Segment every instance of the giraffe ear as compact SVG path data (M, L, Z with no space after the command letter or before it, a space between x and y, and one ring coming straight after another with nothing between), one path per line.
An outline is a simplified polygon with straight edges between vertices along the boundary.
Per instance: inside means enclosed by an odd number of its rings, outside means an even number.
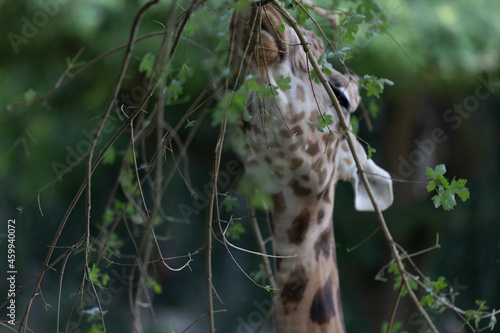
M346 139L342 139L337 152L338 178L350 182L353 186L355 197L355 209L359 211L373 211L374 209L365 187L361 180L351 152L348 146ZM378 205L381 210L384 210L391 206L393 199L392 181L389 173L378 166L370 159L368 159L363 147L357 140L354 140L355 147L363 169L365 172Z

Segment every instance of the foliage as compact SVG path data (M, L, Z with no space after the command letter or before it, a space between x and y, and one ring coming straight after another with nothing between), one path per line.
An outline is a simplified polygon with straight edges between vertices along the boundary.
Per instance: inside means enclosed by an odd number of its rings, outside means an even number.
M154 64L155 62L155 56L152 52L149 52L145 53L139 65L139 71L140 73L144 72L146 76L146 77L150 77L152 73Z
M403 324L403 323L399 321L394 323L389 332L390 333L398 333ZM384 322L381 326L381 333L387 333L388 325L389 325L388 322Z
M428 192L436 191L438 193L432 197L435 208L443 207L443 209L448 211L452 209L457 205L455 195L459 196L461 200L465 202L470 196L468 188L465 186L468 180L462 179L457 180L453 179L451 183L444 177L446 170L446 166L440 163L434 170L427 166L427 176L429 180L427 187Z
M96 267L95 262L89 270L88 278L91 281L95 284L100 288L102 289L106 286L110 279L110 276L106 273L104 274L100 273L100 269Z
M359 85L367 90L367 95L368 97L373 96L377 96L375 97L380 98L380 95L383 91L386 84L391 86L395 84L391 81L387 79L383 78L378 78L375 76L370 75L366 75L359 81ZM372 114L376 108L371 108Z
M317 116L317 118L319 121L319 123L314 122L307 120L306 119L306 124L310 126L310 125L314 125L318 130L324 133L325 131L324 129L329 125L333 124L332 115L328 114L321 114Z
M230 226L227 231L227 237L232 240L238 240L242 237L240 236L246 232L246 231L241 222L233 222L236 220L231 217L231 222Z

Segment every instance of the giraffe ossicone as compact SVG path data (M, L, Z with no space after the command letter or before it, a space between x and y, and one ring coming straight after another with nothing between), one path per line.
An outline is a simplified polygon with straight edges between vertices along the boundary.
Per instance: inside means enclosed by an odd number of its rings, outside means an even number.
M243 125L251 153L244 157L248 174L259 177L258 173L264 166L272 174L273 184L266 184L274 203L270 218L274 252L279 256L275 263L275 276L278 288L274 298L276 317L276 331L281 333L308 332L345 332L341 302L332 218L335 187L338 180L348 181L352 183L355 195L355 209L364 211L374 209L360 180L358 172L330 99L322 86L311 79L310 73L312 68L295 32L282 18L271 3L264 6L249 8L233 13L229 27L231 48L237 60L243 60L262 85L279 86L280 77L291 78L290 89L278 89L278 94L260 98L254 90L249 97L247 111L252 119ZM393 202L392 182L389 174L367 158L363 146L352 136L356 150L380 208L386 210ZM328 80L336 95L347 119L355 111L360 101L358 83L355 78L333 70ZM256 49L245 55L252 32L252 12L261 11L260 31L256 39ZM319 58L324 52L323 41L312 32L302 28L302 32L307 39L315 57ZM308 123L317 122L320 115L331 115L332 123L322 132Z

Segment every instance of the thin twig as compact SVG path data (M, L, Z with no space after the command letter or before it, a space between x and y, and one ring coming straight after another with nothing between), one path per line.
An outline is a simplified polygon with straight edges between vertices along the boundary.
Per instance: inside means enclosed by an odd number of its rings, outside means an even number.
M355 250L360 247L373 237L380 229L379 225L372 233L359 243L353 247L349 248L346 249L346 250L348 253Z
M386 333L390 333L392 328L399 303L400 299L401 299L404 286L405 285L401 284L398 290L393 306L387 328Z
M220 127L218 140L217 141L215 151L215 156L213 170L209 193L206 220L206 228L205 232L206 244L206 286L207 302L209 325L209 333L215 333L214 314L212 291L212 233L213 211L214 202L217 192L217 183L223 144L226 130L227 118L226 116Z

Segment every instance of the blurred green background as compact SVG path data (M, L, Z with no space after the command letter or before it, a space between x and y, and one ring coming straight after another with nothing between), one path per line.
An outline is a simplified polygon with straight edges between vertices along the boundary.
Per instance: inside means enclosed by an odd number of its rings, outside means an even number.
M500 181L499 177L500 75L500 2L495 0L443 1L382 0L378 9L369 1L354 1L321 1L322 5L348 10L359 9L363 14L386 21L379 33L371 37L373 22L362 23L352 47L352 58L345 63L360 76L368 74L393 80L377 102L380 111L373 121L374 129L371 133L363 120L360 124L360 136L378 150L373 159L396 178L394 204L384 215L397 243L411 253L433 246L438 233L441 248L414 258L421 270L433 280L443 275L459 294L454 302L462 309L476 308L475 300L485 300L491 310L500 308ZM37 97L53 89L67 68L67 62L81 51L78 61L87 62L105 52L128 41L133 19L144 1L87 0L83 1L8 1L0 1L0 102L1 254L5 259L6 219L16 218L18 285L25 283L38 273L56 229L85 175L83 164L40 194L41 217L36 198L20 214L15 208L22 205L39 189L56 177L53 165L66 164L88 148L88 134L95 128L109 98L124 54L123 49L101 60L57 91L46 102L27 105L16 104L35 92ZM395 297L390 274L388 283L373 280L375 275L391 258L381 233L353 252L345 251L365 239L378 226L374 214L354 212L352 191L349 184L338 184L334 216L346 327L349 332L380 332L381 323L387 320ZM173 127L214 75L222 70L228 46L226 29L230 15L231 1L209 1L190 19L172 65L176 69L187 63L193 75L185 82L179 102L165 108L165 121ZM204 256L202 251L195 255L189 269L174 273L157 265L154 276L163 291L154 297L155 314L149 324L151 332L182 331L198 318L203 317L187 332L207 332ZM240 272L223 246L216 242L214 250L214 285L223 303L215 300L215 308L227 311L215 314L216 326L220 332L250 332L261 320L269 304L270 294L252 283ZM166 214L171 217L157 232L165 237L162 246L165 256L186 255L204 246L205 207L193 210L187 224L180 205L197 206L181 178L177 174L162 201ZM210 100L211 105L188 151L189 159L180 166L190 176L193 188L202 193L210 179L217 129L211 125L211 113L217 102ZM434 208L426 189L426 167L446 164L448 178L466 178L471 198L448 212ZM104 294L108 332L132 331L127 295L128 284L121 266L103 264L100 268L116 278L114 291ZM34 303L29 323L36 332L54 332L59 271L50 271L42 284L42 295ZM108 198L120 168L119 162L99 166L94 177L92 218L97 222L102 219ZM138 66L146 52L156 53L162 40L157 35L137 43L121 92L126 95L145 78ZM65 274L62 317L64 323L81 279L82 252L70 258ZM162 30L170 11L172 1L162 1L146 13L139 30L139 35ZM84 232L83 197L71 215L59 244L67 247L75 244ZM424 332L423 322L413 305L404 301L396 316L407 332ZM433 315L441 332L465 332L459 319L449 310L440 315ZM227 143L221 167L233 181L239 175L235 168L238 159ZM232 250L242 268L251 275L259 270L259 258ZM257 249L248 221L243 223L246 231L236 243L242 247ZM19 320L32 289L28 287L17 298ZM118 156L127 148L129 137L126 132L114 145ZM118 109L112 112L111 125L115 131L121 124ZM175 9L178 16L190 5L190 1L179 1ZM245 216L244 198L240 198L240 207L232 212L236 216ZM221 186L220 192L234 191L234 181ZM122 251L123 259L133 252L129 241ZM330 37L334 35L324 20L318 19ZM179 131L182 140L188 136L190 127ZM82 324L82 332L87 332L94 320ZM186 262L180 259L171 263L177 267ZM1 301L4 297L4 285L1 281ZM153 135L148 144L156 146ZM173 164L167 157L166 168Z

